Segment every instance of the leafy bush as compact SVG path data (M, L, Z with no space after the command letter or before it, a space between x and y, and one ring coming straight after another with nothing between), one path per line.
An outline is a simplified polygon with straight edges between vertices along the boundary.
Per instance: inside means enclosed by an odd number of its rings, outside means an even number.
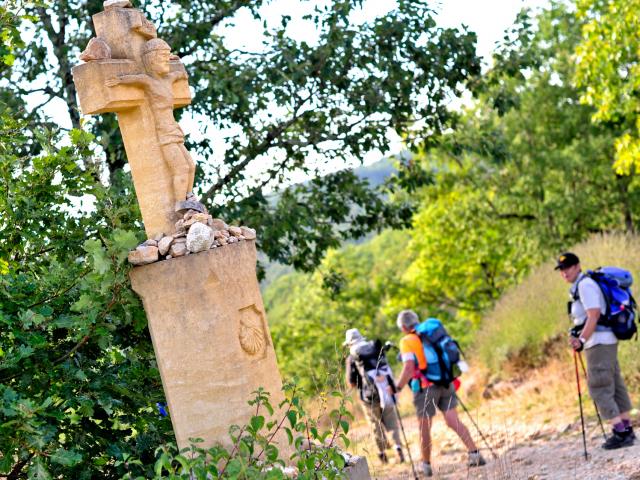
M275 410L269 399L269 393L261 388L254 392L255 397L247 403L255 408L255 412L247 425L241 427L236 425L230 426L229 433L233 446L230 450L219 445L206 449L199 446L201 439L192 439L192 445L179 451L172 443L158 447L153 479L174 479L207 480L211 478L254 479L280 479L293 476L299 479L323 478L327 479L342 478L346 462L345 458L338 448L338 440L346 447L350 444L346 436L349 429L349 420L353 418L346 406L346 400L339 391L332 394L340 399L338 407L328 412L331 429L321 429L320 419L311 418L304 408L295 384L287 384L284 388L286 398L278 406L281 418L271 419ZM285 431L289 442L294 451L287 460L284 453L273 443L277 433ZM138 460L127 456L127 465L134 469L143 464ZM123 479L143 480L148 477L128 473Z
M474 352L493 374L525 367L539 367L548 357L550 348L554 341L564 341L568 329L571 325L566 312L569 287L554 270L555 263L550 260L534 270L523 282L503 296L491 313L485 318L476 338ZM631 235L608 234L594 236L585 242L570 248L581 258L583 270L608 265L615 265L629 269L637 280L640 273L640 237ZM620 342L620 361L624 365L623 372L639 372L640 358L637 354L637 344L633 342ZM640 378L637 373L630 378L636 385L640 384Z
M407 232L387 230L373 239L358 245L348 245L339 250L331 250L323 260L319 269L312 274L296 272L280 277L266 289L264 297L280 368L285 377L299 376L303 387L310 393L338 386L343 376L343 365L345 350L342 346L346 329L357 327L366 337L386 340L400 333L395 324L396 310L391 309L387 315L385 308L399 286L401 276L411 255L406 248L409 240Z

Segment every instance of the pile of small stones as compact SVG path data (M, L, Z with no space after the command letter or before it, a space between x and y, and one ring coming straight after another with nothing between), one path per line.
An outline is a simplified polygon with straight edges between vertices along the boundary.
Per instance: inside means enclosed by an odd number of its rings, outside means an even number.
M163 260L179 257L246 240L253 240L257 237L255 230L247 227L228 226L222 219L214 219L211 215L193 210L188 210L175 225L175 232L169 235L159 234L153 238L145 241L135 249L129 252L128 259L132 265L144 265Z

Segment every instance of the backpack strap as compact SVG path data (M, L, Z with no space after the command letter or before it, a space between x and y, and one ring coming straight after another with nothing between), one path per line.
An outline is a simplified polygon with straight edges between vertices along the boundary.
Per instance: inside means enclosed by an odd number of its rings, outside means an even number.
M577 281L572 297L574 302L580 300L579 293L579 286L582 281L586 278L592 279L599 289L603 297L605 304L605 314L600 313L597 323L595 331L609 331L612 329L601 322L605 320L609 317L611 309L610 303L606 295L598 281L592 275L596 272L588 271Z

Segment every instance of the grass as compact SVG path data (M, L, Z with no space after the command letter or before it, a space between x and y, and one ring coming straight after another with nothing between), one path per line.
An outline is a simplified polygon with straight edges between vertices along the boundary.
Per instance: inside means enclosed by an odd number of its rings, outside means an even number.
M498 378L523 373L532 368L538 368L565 351L567 332L572 325L567 315L568 286L554 270L554 259L550 260L537 268L521 283L502 297L494 309L484 320L475 340L473 349L474 355L488 370L491 377ZM629 269L640 284L640 237L620 234L595 235L587 241L571 248L581 259L583 269L593 269L600 266L613 265ZM620 342L620 357L623 373L631 386L636 389L640 386L640 356L638 352L640 346L636 340Z

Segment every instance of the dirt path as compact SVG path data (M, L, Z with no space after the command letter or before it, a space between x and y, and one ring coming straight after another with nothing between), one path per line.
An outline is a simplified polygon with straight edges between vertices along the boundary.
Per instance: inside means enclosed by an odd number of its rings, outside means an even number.
M481 402L469 411L496 454L495 460L465 412L459 408L460 417L472 432L487 461L487 466L469 469L466 465L467 456L462 444L455 434L447 429L441 416L436 417L433 428L434 448L432 462L435 479L564 480L574 479L587 480L640 480L640 439L632 447L611 451L600 449L603 439L602 432L595 416L595 411L588 395L582 400L587 418L586 428L589 459L585 462L575 381L561 365L554 365L519 384L501 384L490 393L495 397ZM394 458L389 465L380 465L366 425L360 423L350 435L353 443L351 450L368 457L372 477L379 479L412 479L410 464L395 464ZM419 460L419 449L416 420L411 411L410 398L405 392L401 398L401 410L414 461ZM640 419L634 410L636 429L640 431Z

